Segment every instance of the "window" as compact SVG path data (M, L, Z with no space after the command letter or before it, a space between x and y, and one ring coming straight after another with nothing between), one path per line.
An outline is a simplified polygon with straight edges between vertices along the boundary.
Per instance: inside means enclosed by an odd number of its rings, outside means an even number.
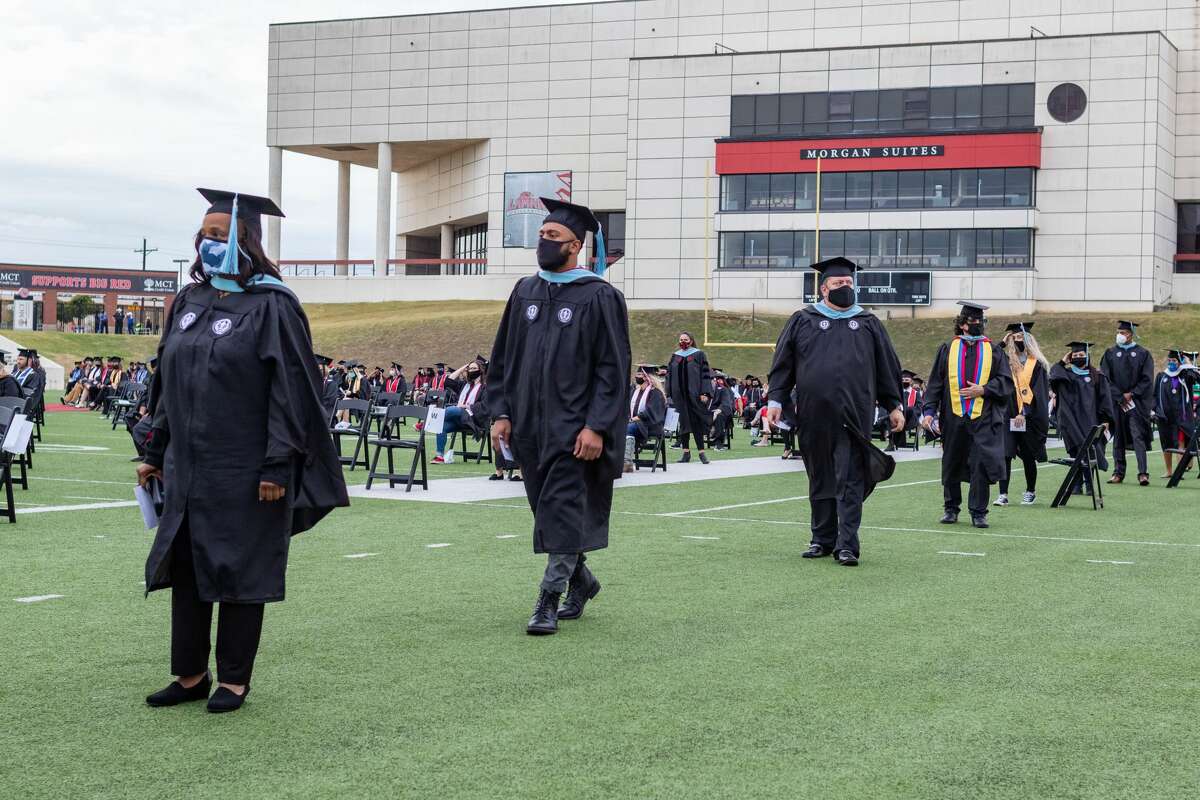
M852 172L845 174L846 188L846 194L845 209L850 210L866 210L872 207L872 174L868 172Z
M974 169L953 170L951 206L958 208L975 208L978 204L978 171Z
M1032 168L1006 168L1005 173L1005 205L1009 207L1032 207Z
M897 207L897 172L882 171L873 173L873 207L879 209L891 209Z
M924 173L920 171L907 171L898 173L898 208L922 208L924 204Z
M1178 208L1178 225L1177 252L1181 254L1200 254L1200 203L1179 203Z
M950 206L951 192L950 186L952 172L948 170L929 170L924 173L925 180L924 207L929 208L945 208Z
M1047 109L1052 117L1059 122L1068 123L1078 120L1086 110L1087 98L1083 89L1074 83L1064 83L1057 86L1050 92L1047 102Z
M792 210L795 206L795 174L772 174L770 178L770 209Z
M722 211L742 211L746 209L746 175L723 175L721 183L721 197L720 206Z
M730 103L730 135L737 137L784 135L817 135L848 132L1030 128L1034 122L1034 83L975 86L822 92L735 96ZM1050 94L1051 114L1061 113L1066 121L1078 118L1086 102L1081 89L1073 84L1063 84Z
M771 175L748 175L746 181L746 209L750 211L764 211L770 208Z
M457 260L485 260L487 256L487 223L455 229L453 239L453 258ZM439 274L444 269L447 275L477 275L486 273L486 264L447 264L442 266L433 265L433 274Z
M1005 169L979 169L978 174L978 204L980 208L988 208L1001 207L1005 205Z
M795 208L798 210L814 210L816 205L816 175L811 173L797 175L796 200Z
M821 230L819 258L825 259L843 255L866 268L891 269L1027 269L1032 265L1032 231L1028 229L905 229L901 230ZM806 269L817 257L814 231L730 232L720 233L720 269Z
M821 182L821 210L845 210L846 173L827 173L822 175Z
M610 266L624 256L625 246L626 212L596 212L597 218L603 228L608 262ZM593 246L592 258L595 258L597 254Z

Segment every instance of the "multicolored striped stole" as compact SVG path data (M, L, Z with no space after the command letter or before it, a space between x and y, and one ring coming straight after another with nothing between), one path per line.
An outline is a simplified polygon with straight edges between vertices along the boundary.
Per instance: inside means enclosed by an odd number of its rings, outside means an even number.
M984 397L968 398L962 395L962 390L969 384L984 385L989 380L991 368L991 341L986 337L977 342L966 342L960 337L955 337L950 344L948 360L948 384L950 389L951 409L954 416L976 419L983 415ZM968 349L975 348L976 355L974 368L969 375L966 369Z

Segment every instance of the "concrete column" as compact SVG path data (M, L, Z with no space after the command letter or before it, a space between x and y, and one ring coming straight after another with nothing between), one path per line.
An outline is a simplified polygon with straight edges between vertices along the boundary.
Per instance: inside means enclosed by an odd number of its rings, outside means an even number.
M282 148L271 146L269 151L268 197L281 206L282 184ZM269 258L276 262L279 258L280 254L281 221L279 217L267 216L267 230L266 253Z
M440 259L447 260L454 258L454 226L451 224L442 224L440 227Z
M351 165L349 161L338 161L336 241L335 260L347 260L349 256L349 225L350 203L350 173ZM335 269L336 274L341 275L348 274L348 265L338 265Z
M377 168L377 191L376 236L374 266L376 276L385 276L387 271L387 262L389 255L389 242L391 235L392 156L391 144L381 141L378 145Z

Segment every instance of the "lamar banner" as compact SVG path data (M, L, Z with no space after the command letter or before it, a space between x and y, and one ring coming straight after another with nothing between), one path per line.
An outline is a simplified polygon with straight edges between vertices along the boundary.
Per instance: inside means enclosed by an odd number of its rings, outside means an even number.
M119 292L127 294L162 295L173 295L179 290L176 275L162 272L134 272L130 273L106 270L77 270L0 264L0 289L26 289L36 291L43 290L88 293L100 293Z
M503 247L533 248L537 246L538 232L544 218L548 212L540 200L542 196L567 202L571 201L572 171L559 171L528 173L505 173L504 181Z

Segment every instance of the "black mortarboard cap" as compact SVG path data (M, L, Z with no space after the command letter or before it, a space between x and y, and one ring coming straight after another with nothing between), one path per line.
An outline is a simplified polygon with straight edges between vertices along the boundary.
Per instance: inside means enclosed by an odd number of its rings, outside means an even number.
M903 369L901 374L905 377L912 379L917 377L916 373L912 371L907 369Z
M1134 333L1139 324L1131 321L1122 320L1118 320L1118 329L1124 330L1128 330Z
M123 360L122 357L113 355L115 356L110 356L110 360L120 362ZM36 351L31 351L33 354L33 356L36 356Z
M198 188L197 190L211 205L206 213L232 213L234 198L238 200L238 219L261 235L261 215L284 217L284 213L273 200L263 197L221 190Z
M436 362L434 366L437 368L444 369L446 365L445 364L444 362Z
M1091 342L1083 341L1072 341L1067 344L1071 351L1072 352L1082 351L1090 353Z
M542 222L552 222L564 225L582 242L587 232L595 233L599 230L600 224L591 210L584 206L549 198L544 197L539 198L549 212Z
M1021 322L1011 323L1005 327L1007 332L1022 332L1031 330L1034 325L1034 321L1030 321L1026 322Z
M1200 357L1200 351L1180 351L1194 363L1199 355Z
M1176 349L1166 349L1169 358L1174 358L1178 360L1182 360L1183 355L1185 355L1184 351Z
M318 354L314 354L315 361L319 364L324 366L328 366L332 363L332 359L326 356Z
M400 363L393 361L392 363L391 361L391 366L399 370L403 369L402 365Z
M821 273L822 279L836 277L852 277L857 269L859 269L858 265L846 258L840 256L824 260L811 265L811 268Z
M981 304L975 301L967 301L961 300L956 303L962 307L962 314L969 317L974 316L983 319L986 311L989 307Z
M158 361L157 356L153 356L149 359L148 363L151 367L155 367Z
M24 348L18 348L18 356L30 358L36 356L36 351L30 349Z

